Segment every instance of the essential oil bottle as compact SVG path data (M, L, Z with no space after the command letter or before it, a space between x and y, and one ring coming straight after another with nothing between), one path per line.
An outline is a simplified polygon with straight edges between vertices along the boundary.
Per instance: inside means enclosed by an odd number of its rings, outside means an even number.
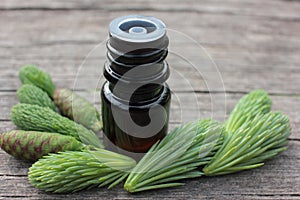
M164 23L158 19L153 17L137 15L130 15L117 18L111 22L109 32L109 39L107 42L107 59L104 65L104 76L107 80L104 84L101 91L103 128L105 144L111 149L115 148L130 152L139 153L147 152L151 146L166 135L168 130L169 112L171 96L170 90L166 82L170 73L168 64L165 60L168 53L168 47L169 41Z

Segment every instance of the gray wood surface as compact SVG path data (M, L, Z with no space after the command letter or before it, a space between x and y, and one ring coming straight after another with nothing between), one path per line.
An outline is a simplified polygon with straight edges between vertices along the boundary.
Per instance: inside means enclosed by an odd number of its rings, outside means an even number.
M80 66L90 51L107 38L109 22L117 16L137 13L154 16L163 20L169 29L171 42L168 60L171 66L172 74L168 82L173 92L170 129L184 122L200 118L213 118L223 121L241 96L254 89L260 88L269 91L273 101L273 110L280 110L290 117L293 130L289 139L288 150L276 158L265 163L263 167L226 176L206 177L185 181L186 185L181 187L145 192L132 195L123 190L121 185L110 190L103 188L90 190L67 195L55 195L42 192L32 187L27 180L27 171L31 164L17 160L0 150L0 199L149 199L300 199L300 77L300 1L294 0L205 0L201 1L193 0L184 1L178 0L157 1L153 0L115 1L46 0L42 1L36 0L19 1L15 0L1 0L0 8L0 133L16 128L10 120L10 108L17 103L16 91L20 85L18 78L18 71L21 66L28 63L36 64L51 74L57 86L72 88L99 106L99 90L104 80L101 75L105 52L104 46L99 46L86 60L82 69ZM192 62L195 67L184 61L182 57ZM216 65L212 65L209 54ZM205 50L196 45L201 45Z

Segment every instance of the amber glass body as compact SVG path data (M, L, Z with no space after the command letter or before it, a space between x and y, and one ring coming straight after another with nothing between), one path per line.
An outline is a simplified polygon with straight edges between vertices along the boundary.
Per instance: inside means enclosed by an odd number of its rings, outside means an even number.
M146 152L155 143L163 138L167 134L168 128L169 114L171 95L170 89L165 82L169 76L169 67L165 59L168 53L168 45L169 41L166 35L154 41L141 44L127 41L123 41L110 35L110 38L107 43L107 60L104 66L104 76L107 80L104 84L101 91L102 107L102 114L104 138L106 144L111 150L114 146L123 150L131 152ZM129 117L137 126L144 127L150 125L156 127L149 114L149 109L154 109L159 106L165 110L151 117L159 119L160 125L159 129L145 129L137 135L132 135L133 132L137 132L136 127L127 122ZM134 68L143 67L135 73L130 73ZM129 96L127 91L133 91Z

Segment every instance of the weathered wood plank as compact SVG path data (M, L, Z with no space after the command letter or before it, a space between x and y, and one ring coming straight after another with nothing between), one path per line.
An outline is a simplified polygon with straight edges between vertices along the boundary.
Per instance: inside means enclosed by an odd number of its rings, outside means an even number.
M225 90L241 92L259 88L265 89L271 93L288 94L300 94L300 89L298 86L300 83L300 72L295 65L295 67L286 67L288 68L269 66L270 67L239 65L240 66L228 65L221 65L217 68L208 63L208 67L205 65L194 68L190 65L177 59L171 59L171 55L169 61L171 68L171 75L168 82L173 91L217 91L221 92ZM20 84L18 78L18 71L21 66L26 63L35 63L43 69L51 74L57 87L63 87L74 88L80 90L84 90L88 88L99 88L105 80L102 75L102 67L105 60L103 59L96 61L88 61L88 64L85 64L83 70L79 68L81 61L69 61L58 61L54 60L27 62L21 61L11 67L3 68L2 73L0 75L0 90L16 90ZM294 83L292 84L286 80L290 80ZM183 81L178 82L179 78Z
M284 22L276 20L258 20L249 16L240 17L191 13L180 13L171 18L168 17L169 13L155 13L147 12L145 13L156 15L162 19L166 19L166 23L173 29L178 30L182 29L187 34L206 46L217 64L223 78L226 90L233 91L248 91L255 88L263 88L273 93L294 93L299 94L299 63L300 41L298 35L299 30L298 21ZM17 69L24 63L37 63L49 70L61 86L69 87L73 85L75 72L87 53L100 41L107 37L107 27L110 20L118 15L127 14L127 12L109 13L105 16L93 11L84 12L77 11L67 12L50 12L44 13L40 11L26 12L13 12L5 11L1 14L0 21L11 25L6 31L0 33L1 43L0 51L4 61L0 66L2 68L0 90L16 90L17 84L13 77L17 77ZM195 44L185 43L183 37L172 40L170 50L179 54L200 65L198 69L204 74L204 79L210 83L209 88L216 91L224 90L217 73L214 67L207 61L207 57L203 60L203 53L195 50ZM208 90L203 83L202 77L176 56L170 54L168 59L172 68L190 79L194 90ZM90 61L88 67L96 74L93 70L100 70L105 59L94 53L93 57L97 61ZM182 84L171 77L170 84L174 90L191 90L186 84ZM202 20L191 20L187 22L179 20L187 16L192 19L202 18ZM16 18L22 18L23 23L19 24ZM287 79L293 80L295 84L288 84ZM43 13L43 18L37 17ZM60 68L64 68L63 73ZM241 79L246 73L246 77ZM100 53L104 54L104 50Z
M39 11L22 11L18 12L2 11L0 14L0 22L8 25L5 31L0 33L1 38L7 36L0 41L1 46L11 47L20 46L27 47L35 44L41 46L57 44L65 44L79 42L101 42L107 35L108 26L110 21L119 16L130 14L130 12L122 11L114 12L100 11L87 11L83 12L79 11L51 11L47 12ZM170 18L168 12L152 12L146 11L144 12L138 12L147 15L152 15L163 20L169 29L183 32L194 38L198 42L211 44L226 45L238 44L247 47L246 51L253 46L260 47L260 50L273 47L284 44L284 40L299 42L298 34L299 28L297 21L286 21L264 19L264 18L259 19L249 16L232 16L201 13L177 13ZM298 46L290 42L290 46L286 45L286 49L291 49ZM279 48L272 48L272 50L279 51L284 50ZM181 20L188 17L192 20ZM18 23L17 19L21 19L22 23ZM43 18L38 17L42 14Z
M200 2L195 0L182 1L178 0L172 1L171 0L163 1L150 0L150 1L143 0L139 1L131 1L129 8L128 5L116 0L110 1L98 1L94 0L82 1L60 1L56 0L52 1L44 1L32 0L23 2L19 2L16 0L3 0L0 6L1 9L20 10L31 10L35 9L46 10L70 10L74 9L81 10L97 10L120 11L124 10L135 11L145 11L149 10L151 11L174 12L205 12L219 14L219 13L231 15L252 15L262 17L269 17L274 18L274 17L286 19L294 18L298 19L299 2L295 1L280 0L272 1L266 1L262 2L258 0L245 0L247 1L227 0L226 2L219 0L210 1L206 0Z

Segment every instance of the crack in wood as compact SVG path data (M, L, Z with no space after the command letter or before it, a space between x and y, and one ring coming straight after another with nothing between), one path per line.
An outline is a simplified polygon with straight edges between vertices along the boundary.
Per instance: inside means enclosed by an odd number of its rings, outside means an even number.
M299 2L299 0L282 0L280 1L287 2Z
M0 178L3 177L27 177L27 174L0 174Z
M2 195L1 197L0 195L0 200L2 198L6 198L21 199L22 199L30 197L28 198L33 197L35 196L25 195Z
M288 138L289 141L293 141L300 142L300 139L298 138Z
M12 92L14 93L18 90L12 89L8 89L6 90L5 88L4 90L0 90L0 93L4 93L4 92L6 93L9 92L7 93Z
M233 91L229 90L221 91L215 90L211 91L207 90L183 90L185 91L179 90L173 90L174 92L179 93L192 93L207 94L211 94L209 93L216 94L239 94L244 95L250 92L251 91ZM267 93L271 96L275 96L292 97L300 97L300 93L285 93L269 92L271 93Z
M0 119L0 122L11 122L11 120L9 119Z
M295 197L300 196L300 194L294 193L290 194L290 193L279 194L281 193L277 194L276 193L272 194L246 194L248 193L244 194L243 193L238 195L245 196L252 196L267 197L274 197L278 196L283 197L283 196L286 197L291 196L289 197L297 196ZM224 194L227 195L231 195L229 194Z

